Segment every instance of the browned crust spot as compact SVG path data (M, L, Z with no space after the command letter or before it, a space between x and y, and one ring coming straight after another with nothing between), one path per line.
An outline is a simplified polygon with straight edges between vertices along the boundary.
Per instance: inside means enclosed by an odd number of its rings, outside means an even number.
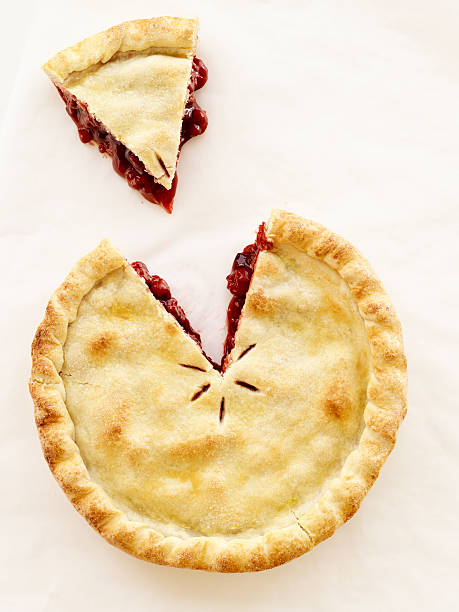
M105 332L96 335L89 343L88 349L91 356L96 358L105 356L112 347L114 340L114 335L109 332Z
M334 420L341 420L347 417L352 408L352 402L343 382L337 381L327 389L328 391L324 399L323 405L325 414L330 418Z
M236 442L235 434L211 433L205 435L177 443L167 451L170 457L185 459L191 459L197 456L208 457L214 454L227 446L230 446Z
M248 293L245 304L245 308L248 308L259 313L264 313L269 314L275 312L275 304L273 299L266 296L262 289L258 289L252 291Z

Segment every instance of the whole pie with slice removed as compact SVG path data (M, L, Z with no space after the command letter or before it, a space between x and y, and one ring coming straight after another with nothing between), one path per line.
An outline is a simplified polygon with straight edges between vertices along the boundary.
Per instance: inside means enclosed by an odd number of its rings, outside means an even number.
M207 81L207 69L203 62L195 56L198 36L198 20L167 17L128 21L88 38L77 44L60 52L42 67L56 86L66 106L67 112L76 124L82 142L97 144L101 153L107 153L112 159L114 169L149 201L161 205L167 212L171 213L177 182L176 166L181 147L189 139L204 132L207 126L207 115L197 104L195 93Z
M33 365L30 386L43 451L52 472L77 510L111 543L144 560L181 567L229 572L262 570L279 565L312 549L355 513L392 448L406 409L406 364L399 321L390 300L368 263L350 243L318 224L286 212L274 211L266 226L261 226L255 242L236 256L228 282L234 297L229 309L230 326L222 366L213 365L201 350L200 340L165 282L137 262L132 265L106 240L79 261L51 299L32 346Z

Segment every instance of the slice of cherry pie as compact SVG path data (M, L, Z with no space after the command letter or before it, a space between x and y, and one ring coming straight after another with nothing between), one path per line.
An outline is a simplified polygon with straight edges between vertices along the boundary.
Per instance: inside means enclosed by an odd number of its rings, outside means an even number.
M171 213L177 184L176 167L181 148L187 140L204 132L207 126L207 117L196 101L195 92L207 82L207 69L203 62L195 56L198 33L198 20L166 17L145 20L128 21L88 38L77 44L60 52L42 67L55 84L65 104L68 113L77 126L81 142L98 144L99 151L112 157L114 170L149 201L161 205L167 212Z
M144 560L175 566L228 572L261 570L279 565L307 551L330 535L355 513L392 448L406 408L406 365L400 325L390 300L368 263L351 244L316 223L275 210L266 226L261 226L255 242L236 256L227 284L234 295L228 313L229 328L221 367L215 365L202 353L200 339L164 281L138 262L131 265L107 240L80 260L51 299L32 346L33 365L30 386L43 451L52 472L78 511L111 543Z

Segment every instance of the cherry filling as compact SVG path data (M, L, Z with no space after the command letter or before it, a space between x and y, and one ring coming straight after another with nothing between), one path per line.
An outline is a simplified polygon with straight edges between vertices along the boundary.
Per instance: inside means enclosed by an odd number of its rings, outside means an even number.
M177 173L175 173L171 188L167 189L156 181L154 177L146 171L144 164L139 158L112 135L89 111L87 105L79 101L68 91L56 86L70 116L77 126L80 139L83 143L95 142L98 146L100 152L108 154L112 158L113 168L118 174L126 179L130 187L139 191L145 199L161 206L171 214L177 185ZM185 106L182 124L179 152L184 143L193 137L203 133L207 127L208 122L206 113L201 109L196 100L194 92L204 86L208 77L208 71L203 61L195 57L193 60L190 81L188 87L188 99Z
M233 296L229 304L227 312L227 321L228 329L221 364L217 364L210 359L203 350L200 334L193 329L185 313L171 293L169 286L160 276L150 275L145 264L141 262L135 262L130 265L145 282L154 296L162 303L165 308L178 322L189 336L196 342L206 358L218 371L225 371L227 358L234 346L234 340L246 296L260 251L272 249L272 243L265 235L265 224L260 224L255 242L245 247L242 252L238 253L234 260L231 273L227 277L227 286ZM244 352L248 352L252 346Z
M226 339L224 345L224 350L221 365L224 370L227 357L234 346L234 338L238 327L239 321L246 296L260 251L272 249L273 243L266 238L264 222L259 227L255 242L245 247L242 252L238 253L234 260L231 273L227 277L227 287L233 296L229 304L227 312L227 322L228 330Z
M202 134L207 127L208 123L207 115L198 104L195 97L194 92L202 88L208 80L208 70L204 63L201 59L195 57L193 61L190 80L188 87L188 99L185 107L182 124L180 148L189 140L193 137Z

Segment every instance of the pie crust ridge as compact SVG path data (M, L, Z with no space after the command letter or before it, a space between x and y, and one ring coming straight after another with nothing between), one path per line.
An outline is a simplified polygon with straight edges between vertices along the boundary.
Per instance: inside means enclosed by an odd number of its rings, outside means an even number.
M53 81L63 82L75 72L80 72L99 63L104 64L113 59L117 53L124 53L132 51L140 52L155 47L161 50L184 57L192 59L196 50L198 31L198 20L164 16L155 18L127 21L91 36L74 45L59 52L43 65L43 69Z
M32 348L32 375L29 386L34 400L36 421L45 457L56 479L79 512L111 543L140 558L162 564L199 569L230 572L262 570L278 565L304 553L333 533L336 528L351 517L376 478L395 441L395 436L406 409L406 366L399 321L386 293L367 262L351 244L318 224L281 211L274 211L268 226L268 235L283 243L288 244L329 265L346 281L355 299L364 322L370 346L372 371L368 387L368 401L364 414L366 426L357 447L347 458L340 475L308 511L287 527L270 531L260 536L246 538L213 536L184 538L162 535L150 527L128 519L112 502L101 486L91 480L73 438L74 428L65 404L65 390L60 373L63 363L63 349L69 324L75 319L81 301L99 279L125 264L125 259L106 241L79 261L49 302L44 319L37 332Z

